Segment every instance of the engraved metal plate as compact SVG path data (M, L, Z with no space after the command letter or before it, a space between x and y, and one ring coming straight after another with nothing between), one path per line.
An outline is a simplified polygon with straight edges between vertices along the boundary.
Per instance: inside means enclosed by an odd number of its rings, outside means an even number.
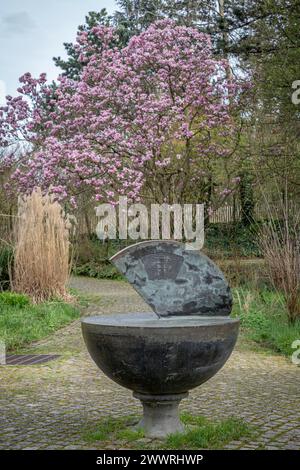
M152 253L145 256L142 259L149 280L175 279L183 262L183 258L177 255L174 255L170 253Z

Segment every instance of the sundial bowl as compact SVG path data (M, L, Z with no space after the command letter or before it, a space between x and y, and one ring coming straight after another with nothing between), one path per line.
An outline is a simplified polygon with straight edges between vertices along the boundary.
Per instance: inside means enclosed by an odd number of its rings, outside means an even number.
M141 314L125 314L89 317L82 320L82 326L83 336L88 350L95 363L110 378L117 383L136 392L150 394L166 394L183 393L202 384L214 375L225 363L233 350L238 334L239 320L226 317L183 316L159 318L154 314L149 312Z

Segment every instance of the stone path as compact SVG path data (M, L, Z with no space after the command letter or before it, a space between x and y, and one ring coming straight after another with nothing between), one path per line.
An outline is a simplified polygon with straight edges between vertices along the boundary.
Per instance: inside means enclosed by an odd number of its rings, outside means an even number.
M130 392L113 383L101 373L91 360L81 338L80 321L75 322L46 339L31 346L27 351L33 353L57 353L62 355L61 359L44 365L34 366L0 366L0 449L76 449L101 448L101 442L89 444L83 439L84 430L93 428L99 419L105 415L122 416L129 414L141 413L141 405L132 397ZM249 440L232 442L225 448L240 449L300 449L300 369L285 358L260 352L248 350L240 342L226 365L214 378L191 393L189 399L182 402L181 409L216 419L232 416L241 417L258 427L257 435ZM73 278L71 285L81 291L89 294L91 304L84 313L106 314L112 312L146 311L147 307L128 284L116 281L101 281L84 278Z

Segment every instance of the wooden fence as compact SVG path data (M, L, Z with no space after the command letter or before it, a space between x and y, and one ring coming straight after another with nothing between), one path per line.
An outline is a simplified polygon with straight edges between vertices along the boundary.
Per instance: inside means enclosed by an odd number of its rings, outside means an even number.
M209 222L212 223L228 223L232 222L239 221L241 217L241 213L240 208L227 205L217 209L211 214L209 216Z

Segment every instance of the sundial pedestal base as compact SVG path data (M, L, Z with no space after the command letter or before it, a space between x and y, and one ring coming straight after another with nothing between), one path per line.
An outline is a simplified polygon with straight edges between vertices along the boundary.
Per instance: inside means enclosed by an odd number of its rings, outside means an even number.
M180 401L188 396L188 392L177 394L159 395L145 394L134 392L133 396L141 401L143 408L143 417L137 427L144 429L145 435L146 437L157 438L164 438L170 434L184 431L184 426L180 421L178 408Z

